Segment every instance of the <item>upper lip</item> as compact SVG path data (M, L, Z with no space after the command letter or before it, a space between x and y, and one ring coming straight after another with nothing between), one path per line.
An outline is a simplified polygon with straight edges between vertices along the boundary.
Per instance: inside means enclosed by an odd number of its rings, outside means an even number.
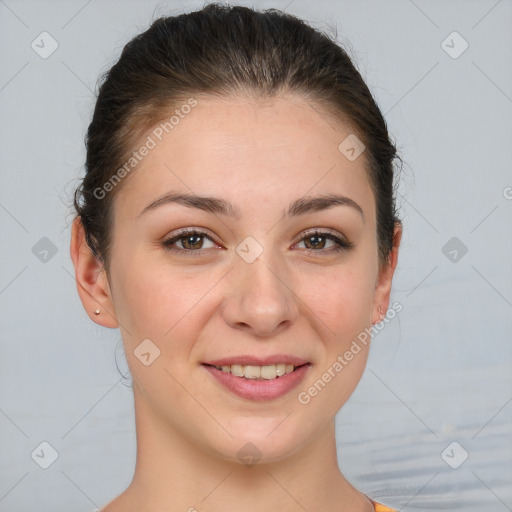
M247 355L232 356L220 359L208 361L203 363L204 364L215 366L221 366L240 365L245 366L249 365L258 366L264 366L278 364L290 364L297 367L308 363L308 361L295 356L282 354L275 355L271 355L263 357L259 356Z

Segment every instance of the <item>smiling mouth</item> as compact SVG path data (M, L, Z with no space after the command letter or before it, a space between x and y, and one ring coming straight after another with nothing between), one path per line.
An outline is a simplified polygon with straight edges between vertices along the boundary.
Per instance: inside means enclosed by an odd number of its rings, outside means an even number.
M237 364L218 366L209 364L205 364L205 366L209 366L226 373L231 374L236 377L253 380L274 380L294 372L298 368L309 365L309 362L304 364L295 366L291 364L276 364L260 366L254 365L241 365Z

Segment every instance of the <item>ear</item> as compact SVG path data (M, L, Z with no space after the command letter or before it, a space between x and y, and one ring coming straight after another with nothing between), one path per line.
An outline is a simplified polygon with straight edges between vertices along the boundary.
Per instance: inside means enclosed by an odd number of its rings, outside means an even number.
M85 237L85 232L80 217L76 217L73 222L72 227L70 249L70 254L74 265L77 288L82 303L89 317L96 323L105 327L114 328L119 326L105 269L103 265L92 252L87 243ZM94 311L100 309L100 314L95 314Z
M384 318L389 307L389 301L393 275L398 261L398 255L399 247L402 235L402 226L400 222L396 222L395 225L393 237L393 246L390 255L389 263L384 267L380 269L373 298L372 324L378 323Z

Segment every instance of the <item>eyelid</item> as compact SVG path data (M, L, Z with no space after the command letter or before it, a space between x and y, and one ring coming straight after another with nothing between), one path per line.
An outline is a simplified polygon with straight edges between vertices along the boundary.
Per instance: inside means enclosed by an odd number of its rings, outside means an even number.
M345 236L341 233L332 228L310 228L305 231L301 232L297 243L303 240L305 237L310 236L317 234L322 235L330 235L333 237L337 238L342 242L348 245L352 245Z
M171 242L175 242L184 237L188 235L196 235L200 236L209 240L213 243L217 245L221 245L216 241L214 237L206 228L192 227L188 227L179 229L166 236L161 242L167 249L172 250L176 248L171 247ZM176 252L194 252L198 253L204 250L202 249L194 251L183 249L177 249Z
M191 227L187 227L178 229L172 232L163 239L167 240L185 236L191 234L195 234L204 236L214 241L214 237L207 228L199 227Z

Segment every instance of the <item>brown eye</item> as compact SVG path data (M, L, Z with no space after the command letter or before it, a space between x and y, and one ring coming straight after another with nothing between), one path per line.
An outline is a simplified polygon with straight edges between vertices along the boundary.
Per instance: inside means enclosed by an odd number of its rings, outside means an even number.
M200 252L204 247L204 239L206 239L213 243L212 238L204 232L193 230L184 230L177 234L163 241L162 244L166 250L180 253L193 252ZM178 242L182 247L174 247Z
M349 249L353 247L352 243L343 240L330 232L315 231L307 234L299 243L304 243L309 254L314 252L325 253L330 253ZM330 242L332 242L326 250L326 245Z
M187 249L194 249L201 248L203 244L201 239L201 235L195 234L191 234L193 235L187 235L183 237L182 237L178 240L181 241L183 247Z
M325 248L326 242L329 238L324 236L318 235L312 235L305 238L305 243L307 248L310 248L321 249ZM308 246L309 243L311 247Z

